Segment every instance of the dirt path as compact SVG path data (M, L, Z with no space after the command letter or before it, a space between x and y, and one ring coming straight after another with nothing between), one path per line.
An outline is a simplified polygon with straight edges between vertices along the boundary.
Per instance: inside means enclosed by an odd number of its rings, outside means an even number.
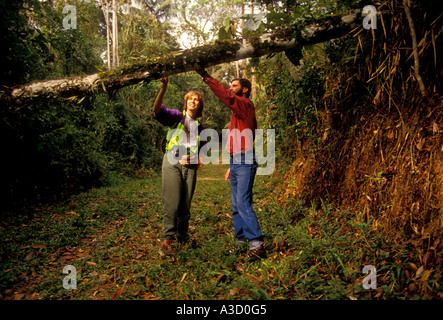
M2 263L2 299L50 299L57 298L84 299L118 299L122 294L126 298L156 299L162 296L150 292L156 277L147 275L147 269L158 270L167 261L173 264L178 260L163 258L158 250L162 216L161 189L161 175L153 175L145 180L128 182L118 186L97 189L73 198L67 203L52 207L40 207L32 219L21 224L5 222L1 237L7 242L2 251L5 257ZM200 250L206 250L205 244L228 233L230 200L229 195L229 183L224 180L224 175L228 165L209 165L200 168L196 190L193 202L190 232ZM77 273L77 290L69 290L63 289L62 281L65 276L62 271L66 265L74 266ZM70 238L66 237L69 232L73 234ZM65 236L65 241L60 240Z

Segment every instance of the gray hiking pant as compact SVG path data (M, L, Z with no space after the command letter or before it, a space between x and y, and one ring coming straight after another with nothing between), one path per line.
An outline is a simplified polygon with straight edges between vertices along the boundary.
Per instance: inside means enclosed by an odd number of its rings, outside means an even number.
M162 170L162 199L164 207L163 226L163 230L162 239L173 239L177 238L180 241L186 241L189 237L188 232L191 202L195 189L197 177L197 170L196 166L187 167L180 164L171 164L168 160L167 154L165 154L163 159Z

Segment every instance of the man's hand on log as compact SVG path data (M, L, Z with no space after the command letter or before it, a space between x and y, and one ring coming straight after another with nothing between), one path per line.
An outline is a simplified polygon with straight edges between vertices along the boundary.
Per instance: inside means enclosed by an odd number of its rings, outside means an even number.
M199 68L195 70L195 71L203 77L208 74L207 71L203 68Z

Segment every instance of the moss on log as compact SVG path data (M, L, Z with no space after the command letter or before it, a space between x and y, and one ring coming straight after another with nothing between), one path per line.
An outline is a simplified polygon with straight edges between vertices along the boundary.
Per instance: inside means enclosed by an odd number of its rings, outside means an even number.
M359 13L353 15L330 17L293 28L281 30L274 33L240 40L222 40L210 45L206 45L187 50L176 52L166 56L149 59L143 62L126 65L120 68L89 75L52 80L37 81L29 84L14 88L8 88L0 93L0 102L10 104L20 104L29 103L37 99L48 99L55 98L74 99L107 91L114 90L143 81L149 81L163 77L233 61L237 61L245 58L262 56L275 52L279 52L308 44L316 43L343 36L353 29L361 25Z

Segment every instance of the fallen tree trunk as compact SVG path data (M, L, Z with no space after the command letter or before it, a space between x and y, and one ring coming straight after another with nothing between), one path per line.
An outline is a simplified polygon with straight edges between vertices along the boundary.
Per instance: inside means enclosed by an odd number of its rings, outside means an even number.
M292 48L325 41L343 36L350 32L353 28L361 27L361 16L359 12L351 15L341 16L335 16L309 22L302 27L296 29L284 29L271 34L266 34L259 37L252 37L247 39L218 41L212 45L207 45L173 53L168 56L151 59L143 63L132 64L116 69L89 75L50 80L39 81L14 88L8 88L0 93L0 102L5 102L11 104L22 104L31 102L38 99L63 98L72 100L106 91L114 90L143 81L149 81L163 77L208 67L218 64L240 60L246 58L263 56L271 53L284 51Z

